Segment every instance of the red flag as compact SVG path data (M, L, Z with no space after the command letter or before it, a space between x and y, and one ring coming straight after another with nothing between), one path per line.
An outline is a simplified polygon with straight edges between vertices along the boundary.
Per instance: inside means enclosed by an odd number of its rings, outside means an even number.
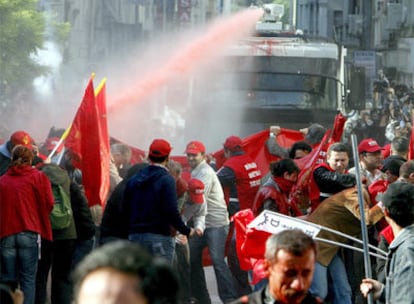
M289 201L292 207L302 210L308 209L309 203L315 201L315 199L319 199L319 190L316 185L312 177L312 173L316 165L320 164L324 160L325 156L328 146L327 142L330 137L331 131L327 130L320 144L312 150L312 152L302 158L295 161L301 170L298 176L297 182L292 189L290 193Z
M336 142L340 142L341 140L344 129L345 123L347 119L342 113L338 113L335 117L334 123L333 130L331 137L329 141L329 145Z
M273 161L277 160L280 158L270 154L266 146L266 142L269 137L269 130L265 130L251 135L242 139L242 146L244 151L257 163L258 167L261 171L263 176L269 171L269 164ZM291 146L294 142L299 141L305 139L302 133L298 131L287 129L282 128L280 133L277 137L277 140L280 146L287 148ZM213 153L216 160L217 168L221 167L225 160L223 148Z
M331 144L341 141L345 123L347 118L340 113L335 116L333 131L327 130L320 144L313 149L311 153L304 157L295 161L301 170L297 182L293 188L290 196L291 204L301 209L307 209L307 205L310 200L312 212L315 209L319 202L319 189L315 183L312 174L314 168L325 160L327 150Z
M88 83L81 103L74 118L71 128L65 143L65 146L73 152L74 159L74 165L82 171L82 179L88 201L90 206L99 204L103 206L106 199L106 194L109 187L109 163L110 159L109 148L109 140L106 119L105 90L101 90L96 98L95 95L92 77Z
M410 137L409 144L409 148L408 159L410 160L414 159L414 130L413 132L414 126L414 112L412 112L411 117L411 125L412 125Z
M106 97L106 79L104 79L98 87L95 92L96 101L98 114L99 126L98 130L99 134L99 145L101 168L100 174L101 178L99 197L101 206L105 205L110 186L110 174L109 176L110 168L110 148L108 128L107 118Z
M257 284L261 279L265 278L265 273L263 270L263 266L265 247L266 240L271 234L267 232L257 230L253 228L248 228L247 225L255 218L251 209L246 209L238 212L233 216L235 231L236 229L236 245L237 253L240 264L240 268L244 270L252 270L253 275L251 284Z

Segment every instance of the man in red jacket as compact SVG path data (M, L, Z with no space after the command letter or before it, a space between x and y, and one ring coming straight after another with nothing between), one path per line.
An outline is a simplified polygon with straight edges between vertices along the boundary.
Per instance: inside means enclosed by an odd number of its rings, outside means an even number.
M218 171L217 175L223 188L230 217L238 211L252 207L255 195L259 188L262 175L257 165L253 159L243 151L241 138L237 136L230 136L225 141L223 145L225 157L228 159ZM242 270L241 271L236 251L236 239L233 227L233 222L231 222L230 230L231 240L227 249L228 264L237 285L237 288L240 296L252 292L248 280L248 273Z

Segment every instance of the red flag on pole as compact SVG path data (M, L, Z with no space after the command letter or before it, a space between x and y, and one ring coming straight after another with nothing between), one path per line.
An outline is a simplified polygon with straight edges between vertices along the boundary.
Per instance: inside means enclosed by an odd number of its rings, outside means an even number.
M255 133L242 139L242 145L243 149L249 156L253 158L256 163L261 171L263 176L269 171L269 165L271 162L279 159L279 157L270 154L266 146L266 142L269 137L269 130L264 130L257 133ZM298 141L303 140L304 137L302 133L298 131L287 129L282 128L280 133L277 138L279 145L283 147L290 147L294 142ZM223 148L213 153L213 155L216 160L217 168L220 168L225 161L224 153Z
M109 190L110 184L110 178L109 174L110 170L110 145L108 127L107 119L106 96L106 79L103 79L98 87L95 91L99 122L99 126L98 131L100 132L99 141L99 146L101 166L100 177L101 175L101 181L99 195L101 205L104 206L106 202Z
M409 148L408 159L410 160L414 159L414 130L413 132L414 126L414 112L412 112L411 117L411 127L412 125L411 131L409 143Z
M104 87L98 92L98 96L95 96L92 77L88 83L81 103L74 118L71 128L65 143L65 146L72 151L74 165L82 171L82 179L85 190L86 197L88 198L89 206L98 205L96 204L104 205L109 187L109 163L110 159L109 148L109 141L106 118L105 92Z

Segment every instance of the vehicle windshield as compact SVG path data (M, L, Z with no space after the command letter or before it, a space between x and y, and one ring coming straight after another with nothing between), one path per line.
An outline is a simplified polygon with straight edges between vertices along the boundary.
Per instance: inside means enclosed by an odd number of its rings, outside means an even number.
M264 108L268 107L273 108L327 109L335 109L336 105L337 91L337 81L333 79L320 76L298 74L300 75L269 73L247 72L242 72L238 73L220 73L215 78L208 81L203 81L199 85L199 90L200 96L208 97L209 100L222 101L229 105Z

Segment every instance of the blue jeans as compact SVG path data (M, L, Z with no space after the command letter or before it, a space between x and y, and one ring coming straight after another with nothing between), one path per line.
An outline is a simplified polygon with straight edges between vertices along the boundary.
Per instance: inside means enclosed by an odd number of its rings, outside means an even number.
M40 239L38 234L33 232L23 232L5 237L0 240L1 264L1 277L2 281L14 282L18 282L24 294L24 304L34 304L35 294L36 273L37 269L39 256L39 245Z
M326 267L322 265L317 262L315 265L315 269L313 279L309 290L312 295L317 296L324 300L328 295L328 280L330 284L329 290L331 290L333 297L332 304L352 304L352 293L350 285L348 281L347 274L344 264L338 253L332 260L330 264Z
M75 244L75 248L73 256L72 265L73 270L83 258L87 255L93 250L95 242L95 236L90 239L84 240L76 240Z
M191 268L191 278L192 296L198 299L200 304L211 303L206 284L202 259L203 253L203 249L207 246L212 261L216 279L217 287L220 299L225 303L238 298L237 292L234 286L233 278L225 259L225 250L226 240L229 228L228 226L222 226L220 227L206 228L202 237L193 236L189 239Z
M173 237L150 233L135 233L129 235L128 239L133 242L135 242L139 244L143 247L147 249L152 255L164 258L171 266L173 264L173 260L175 248L175 240Z

